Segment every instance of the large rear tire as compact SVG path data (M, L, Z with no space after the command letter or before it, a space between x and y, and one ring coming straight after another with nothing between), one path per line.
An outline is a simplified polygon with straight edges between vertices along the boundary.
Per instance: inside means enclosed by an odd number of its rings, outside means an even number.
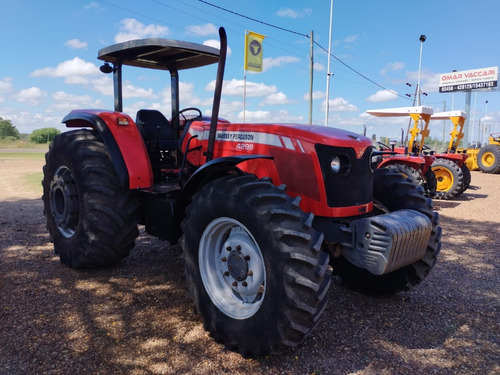
M267 179L258 180L254 175L234 176L220 178L207 184L193 196L192 203L188 206L186 218L182 224L183 234L181 241L185 254L187 279L193 294L196 306L204 321L204 326L218 342L224 343L228 349L238 351L245 356L259 356L278 352L287 347L295 347L315 328L327 302L327 292L330 282L330 274L328 270L328 254L320 250L323 236L311 227L313 215L303 213L298 206L299 199L291 199L286 193L284 187L276 187Z
M462 169L453 161L448 159L438 158L432 165L431 167L437 179L437 190L434 198L437 199L447 200L452 199L463 193L465 189L465 181Z
M434 212L432 200L424 196L422 190L408 179L403 178L400 174L382 168L374 171L374 214L381 214L402 209L413 209L426 215L432 221L432 229L425 255L421 260L397 270L383 275L375 275L352 264L343 256L332 259L333 272L341 277L344 283L351 288L364 294L371 295L391 295L401 291L409 290L423 281L435 264L441 245L440 241L441 233L438 213Z
M477 156L477 163L480 170L485 173L498 174L500 173L500 146L495 144L489 144L482 147L479 152Z
M49 232L54 245L54 249L64 264L77 268L96 268L110 265L127 256L135 244L135 240L139 233L137 227L139 220L139 202L135 195L129 190L121 188L108 152L102 141L91 130L75 130L58 135L52 142L46 155L46 164L43 168L44 176L42 183L43 189L44 212Z

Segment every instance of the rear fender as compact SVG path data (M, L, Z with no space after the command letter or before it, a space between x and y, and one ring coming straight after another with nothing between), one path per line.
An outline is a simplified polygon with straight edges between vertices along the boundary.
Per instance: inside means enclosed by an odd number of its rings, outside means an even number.
M127 115L120 112L113 112L101 110L74 110L67 115L62 121L68 127L90 127L98 132L109 152L121 186L125 188L135 189L152 187L153 182L153 174L152 169L146 148L138 129L135 125L134 121Z
M445 153L443 154L435 154L434 156L439 159L439 158L443 159L447 159L452 161L456 163L461 167L465 162L467 158L467 155L465 154L454 153L454 154L449 153Z

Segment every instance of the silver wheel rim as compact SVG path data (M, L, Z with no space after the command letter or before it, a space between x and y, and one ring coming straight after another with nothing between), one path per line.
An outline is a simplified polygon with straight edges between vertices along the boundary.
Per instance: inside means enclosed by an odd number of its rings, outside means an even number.
M76 184L69 168L61 165L55 172L50 187L50 205L51 213L57 228L64 237L70 238L75 234L79 218L79 202Z
M266 287L266 273L264 259L257 243L252 235L245 226L236 220L225 217L221 217L214 220L208 225L202 235L199 247L198 258L201 277L204 287L215 306L224 314L235 319L246 319L252 316L258 311L264 300Z

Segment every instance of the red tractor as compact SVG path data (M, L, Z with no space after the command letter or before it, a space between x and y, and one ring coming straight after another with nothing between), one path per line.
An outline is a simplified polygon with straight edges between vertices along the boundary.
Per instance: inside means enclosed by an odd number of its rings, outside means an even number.
M246 356L258 356L298 345L316 326L326 306L332 268L349 286L368 294L392 294L419 284L434 266L440 247L441 229L430 199L424 197L420 189L402 176L385 169L372 170L372 141L354 133L326 127L291 124L234 124L218 118L226 51L225 30L220 28L221 50L192 43L162 39L135 40L110 46L99 51L98 58L106 62L100 70L114 75L115 110L73 110L63 120L67 127L80 128L60 134L51 143L44 168L43 191L44 211L54 248L63 263L74 268L95 268L111 265L129 254L139 233L137 225L144 225L147 233L174 244L179 242L183 250L188 284L205 327L216 340ZM122 66L132 66L170 72L172 113L169 120L157 110L139 110L135 121L122 111ZM197 108L179 109L179 75L180 71L219 62L211 117L205 117Z
M428 123L432 114L432 108L424 106L418 106L416 107L404 107L369 110L368 113L377 117L393 117L410 116L414 122L413 127L408 131L411 135L407 145L402 138L400 147L395 147L394 143L390 147L384 143L378 142L380 152L375 160L375 164L377 168L386 168L400 173L409 178L415 183L423 187L426 196L434 197L436 193L437 185L436 177L431 166L436 160L434 156L430 155L425 155L422 153L425 137L429 135ZM421 119L424 123L424 128L421 130L418 125ZM419 135L421 136L420 140L416 140Z

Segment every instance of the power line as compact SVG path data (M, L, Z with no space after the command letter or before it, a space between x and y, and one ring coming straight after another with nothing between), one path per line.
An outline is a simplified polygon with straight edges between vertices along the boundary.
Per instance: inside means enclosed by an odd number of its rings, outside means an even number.
M304 34L288 29L278 26L262 21L247 16L216 5L203 0L198 0L198 1L210 6L211 6L229 13L236 15L240 17L245 18L258 23L274 28L291 33L302 36L308 37L308 35Z
M303 36L309 39L310 35L301 33L288 29L255 19L231 10L225 8L217 5L212 4L207 1L203 0L198 0L198 1L210 6L214 7L218 9L232 14L267 26L297 35ZM410 100L404 96L399 94L394 90L390 90L381 85L367 77L334 55L330 53L333 58L352 71L356 74L365 79L371 83L384 90L392 92L396 94L397 96L406 100ZM317 42L313 40L313 43L323 50L328 54L328 50L327 50Z

